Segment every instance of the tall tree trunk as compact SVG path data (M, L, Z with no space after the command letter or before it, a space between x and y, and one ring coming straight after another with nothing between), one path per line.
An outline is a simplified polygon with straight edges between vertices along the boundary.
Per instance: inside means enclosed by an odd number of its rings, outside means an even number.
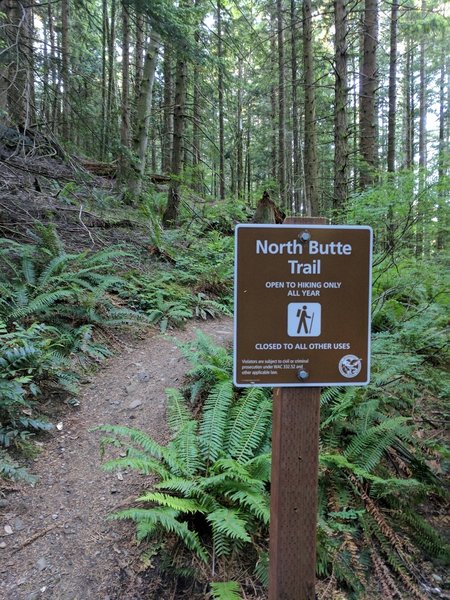
M348 93L347 52L347 37L348 33L346 0L335 0L335 97L334 130L335 151L334 162L334 184L333 209L342 209L347 199L348 193L348 159L349 155L348 142L348 128L347 115Z
M304 73L305 97L305 120L304 143L304 164L306 203L306 211L308 215L315 216L319 215L318 180L317 143L316 124L316 111L315 92L314 69L312 39L312 9L311 0L304 0L303 5L303 51Z
M276 60L276 39L275 35L276 29L274 11L271 11L270 32L270 42L271 50L270 54L271 58L271 72L272 84L270 88L270 106L271 108L270 117L271 163L270 167L271 177L274 183L278 180L278 168L277 145L277 131L278 127L277 122L277 90L275 84L277 67Z
M200 73L200 65L196 61L194 65L193 82L193 112L192 135L192 146L193 154L192 159L194 180L193 183L194 190L198 193L202 193L203 189L203 178L201 166L201 137L200 124L202 108L201 105L202 97L200 91L201 74Z
M243 135L242 110L243 112L242 99L243 94L242 85L243 70L242 59L240 56L238 62L238 79L237 102L237 133L236 146L237 144L236 153L236 169L237 191L237 195L240 200L243 196L243 179L244 175L243 166Z
M61 76L63 89L62 96L62 136L67 142L70 138L70 86L69 63L70 31L69 26L70 12L70 0L61 0Z
M360 185L362 189L374 183L374 172L377 162L377 126L376 103L376 94L378 83L376 52L378 43L378 13L377 0L365 0L363 34L363 55L360 84L360 150L363 163L360 173Z
M425 170L426 164L426 128L427 116L426 93L425 55L425 37L423 33L421 37L419 55L419 167ZM422 0L421 12L423 18L425 17L426 7L425 0Z
M27 120L27 125L36 123L36 107L35 84L35 65L34 42L34 8L35 0L30 0L28 3L28 14L25 23L25 37L26 43L25 50L27 70Z
M351 87L353 91L351 96L352 98L352 154L354 158L358 155L359 141L358 133L359 123L358 117L359 113L359 95L358 84L359 70L357 66L358 61L356 53L352 53L351 63L352 75L352 83ZM352 160L352 190L357 191L359 187L359 171L356 164L356 160Z
M218 94L219 128L219 196L222 201L225 197L225 158L224 135L224 72L223 59L222 20L222 7L221 0L218 0L217 5L217 44L218 66Z
M193 66L193 96L192 119L192 154L193 176L193 187L196 192L201 194L203 190L203 172L200 167L201 159L201 133L200 129L201 111L201 105L202 97L200 92L201 74L201 63L196 59ZM194 36L196 46L200 52L200 22ZM200 0L194 0L194 6L197 7L200 5Z
M113 115L112 115L115 102L115 57L116 35L116 0L112 0L111 5L111 16L109 29L108 48L108 81L106 105L106 141L107 143L112 133Z
M42 50L43 52L43 87L40 110L46 126L47 128L49 126L50 118L50 75L51 61L49 57L49 42L48 19L47 15L43 14L42 19L43 46Z
M125 180L129 174L129 161L127 158L127 150L130 146L130 21L128 7L122 0L122 63L121 67L122 75L121 115L120 132L120 137L121 147L119 159L119 180Z
M282 0L277 0L276 6L277 12L277 34L278 56L278 180L280 192L280 197L282 206L287 207L286 172L286 158L285 151L286 147L285 136L286 119L285 114L285 84L284 69L285 65L284 46L284 28L282 4Z
M172 65L172 52L167 42L164 48L163 77L164 81L163 100L164 104L163 111L163 136L162 159L162 171L167 174L170 173L171 167L173 127L173 88Z
M447 213L446 206L446 193L445 189L446 169L446 145L445 141L446 109L445 102L446 80L446 70L450 79L450 61L448 57L445 53L445 41L443 40L443 49L441 57L441 67L439 85L439 126L438 167L438 216L438 228L436 245L438 250L443 250L445 247L446 233L447 235L446 218Z
M129 148L130 134L130 106L129 102L130 80L130 71L129 67L130 63L130 29L128 7L122 0L122 88L121 111L121 124L120 133L121 145L125 148Z
M25 6L15 0L1 0L0 5L0 11L4 19L4 37L7 45L3 50L0 91L2 97L1 103L7 111L9 119L13 124L26 128L30 125L34 114L34 82L32 68L33 61L32 32L32 9L29 3Z
M136 120L135 129L133 135L132 148L135 155L132 165L130 183L130 190L135 198L140 197L142 190L142 181L145 172L149 134L149 129L152 100L153 87L159 48L159 36L153 32L145 54L143 73L136 109Z
M251 163L251 120L252 108L250 104L247 109L247 123L246 146L246 158L245 165L246 179L247 201L250 205L251 201L251 176L252 172Z
M49 108L49 118L51 123L50 127L52 132L56 134L57 128L58 97L59 93L58 88L58 80L56 62L57 64L57 58L56 41L54 27L52 5L49 1L47 8L48 28L50 47L50 60L51 82L51 97L50 95L51 105Z
M297 72L298 68L297 45L297 33L296 29L297 15L295 0L290 0L290 17L291 39L291 73L292 95L292 127L293 135L292 158L292 173L293 177L292 188L292 201L295 214L300 214L300 196L301 174L300 165L299 142L299 126L298 103L298 79Z
M107 0L102 0L102 82L101 87L102 91L101 110L101 131L100 154L101 161L105 158L106 148L107 124L107 47L109 36L108 7Z
M405 166L407 169L411 169L413 164L414 149L414 84L413 77L411 41L408 37L406 44L405 80L405 129Z
M387 168L388 172L395 172L395 152L396 130L396 113L397 83L397 33L398 11L398 0L393 0L391 8L390 39L389 83L388 102L389 100L388 117L388 137L387 160Z
M424 238L425 228L424 199L423 199L426 182L426 168L427 164L426 147L427 106L426 97L425 49L425 37L422 32L419 53L419 144L419 189L417 205L416 244L416 256L419 257L423 255L425 248ZM421 7L421 14L423 20L425 18L426 10L426 0L422 0Z
M143 75L144 48L145 32L145 23L144 16L140 13L136 15L135 44L135 54L134 77L134 94L135 98L138 98Z
M182 163L183 138L185 119L185 109L187 82L187 66L185 52L181 47L178 51L176 68L175 85L174 127L173 139L172 162L171 172L174 177L169 188L167 206L163 216L163 222L164 226L171 227L175 225L177 219L180 200L179 189L179 177L181 173Z
M9 15L10 8L7 0L0 0L0 25L3 32L3 37L6 48L3 48L3 54L2 59L0 62L0 120L2 121L7 120L8 112L8 100L9 78L9 66L10 58L8 48L11 42Z

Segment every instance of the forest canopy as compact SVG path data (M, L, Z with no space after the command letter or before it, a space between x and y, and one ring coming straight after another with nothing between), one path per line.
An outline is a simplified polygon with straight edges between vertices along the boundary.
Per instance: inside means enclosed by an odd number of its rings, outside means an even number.
M62 0L55 2L26 2L1 0L2 62L0 77L0 111L4 125L19 129L24 148L33 143L33 131L50 136L81 157L114 164L118 181L127 185L124 195L132 204L148 189L148 174L166 175L171 184L163 223L175 223L179 209L180 187L186 186L190 195L213 198L235 197L251 202L268 189L288 212L330 215L343 211L350 196L382 181L384 175L420 171L410 193L416 219L432 220L438 228L433 243L441 246L444 227L443 205L448 173L449 125L449 16L447 3L428 0L400 3L367 0L351 3L341 0L330 3L291 0L234 2L147 0ZM431 185L437 190L432 204L422 200L423 190ZM417 252L426 240L417 230ZM390 215L395 207L391 201L385 209ZM5 142L12 133L2 129Z

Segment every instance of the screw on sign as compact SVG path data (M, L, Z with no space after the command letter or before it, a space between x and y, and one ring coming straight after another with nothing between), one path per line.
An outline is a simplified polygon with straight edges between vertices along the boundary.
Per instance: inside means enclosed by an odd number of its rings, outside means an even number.
M272 454L269 589L269 600L315 600L315 570L320 397L320 387L326 385L364 385L368 383L370 372L370 306L372 233L369 227L326 226L323 218L290 218L289 223L279 226L238 226L236 230L234 380L237 386L274 386Z

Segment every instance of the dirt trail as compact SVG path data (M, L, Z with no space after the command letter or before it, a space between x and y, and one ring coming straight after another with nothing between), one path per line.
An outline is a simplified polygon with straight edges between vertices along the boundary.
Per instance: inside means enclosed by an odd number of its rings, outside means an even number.
M24 485L1 501L0 516L0 598L7 600L31 600L51 598L61 600L101 600L151 598L150 594L140 595L139 588L144 587L132 567L136 551L133 543L123 543L132 536L132 527L124 523L106 520L107 515L136 496L144 487L143 477L125 470L119 477L116 473L106 473L100 469L99 442L100 434L89 432L90 428L103 423L126 425L142 429L160 442L166 440L164 388L181 384L187 365L173 339L184 341L195 338L195 330L200 329L221 344L232 339L231 319L192 324L172 336L153 335L110 359L83 389L80 395L81 405L77 411L67 412L61 428L45 443L32 471L40 477L35 487Z

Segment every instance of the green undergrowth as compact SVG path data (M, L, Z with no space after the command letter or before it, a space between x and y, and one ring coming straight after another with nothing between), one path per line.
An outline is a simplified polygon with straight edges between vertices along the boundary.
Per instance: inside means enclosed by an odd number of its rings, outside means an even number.
M121 296L135 309L146 313L150 321L158 326L163 332L169 328L180 327L189 319L199 319L204 320L222 315L232 315L233 255L233 238L225 236L214 230L196 236L192 230L188 233L182 229L160 233L163 239L159 241L159 260L152 268L149 274L144 274L139 270L130 271L126 276L127 287L122 289Z
M445 511L444 473L447 468L445 447L426 419L430 406L440 407L444 397L443 370L448 363L445 345L445 306L442 271L437 261L427 269L423 284L410 287L418 263L403 259L396 266L395 277L382 261L379 266L374 299L374 320L372 381L368 387L327 388L322 392L321 411L317 575L346 591L349 598L361 598L371 584L392 598L425 598L432 586L431 573L421 567L424 561L443 569L449 558L449 549L439 532L439 518ZM271 400L266 391L254 387L243 392L233 388L231 381L231 354L200 334L196 342L183 347L186 356L193 363L184 389L167 391L168 424L173 438L166 448L157 444L143 432L117 426L105 426L103 446L118 445L127 456L107 461L106 469L133 468L147 475L156 474L159 480L138 498L134 507L117 513L114 518L134 520L140 543L159 536L163 552L175 552L177 558L169 568L199 581L237 585L235 593L252 597L239 568L252 573L255 587L267 584L267 553L270 459ZM173 550L175 539L185 551Z
M15 468L10 453L32 452L32 439L37 433L49 431L53 425L42 416L41 403L55 397L75 404L81 370L92 366L111 354L107 346L96 338L102 331L143 321L132 309L122 305L116 293L125 282L118 272L118 266L129 254L119 248L95 252L67 253L54 228L37 224L31 235L35 243L25 244L6 239L0 239L0 444L2 450L0 457L0 474L18 479L26 472L21 468Z
M17 478L25 472L5 453L30 450L33 436L51 429L52 424L42 417L39 405L50 397L59 397L75 404L80 374L84 369L90 369L111 354L108 332L114 329L144 324L157 326L161 331L183 326L190 319L204 320L232 313L233 238L211 227L206 213L194 222L187 207L179 230L162 231L157 203L145 203L137 210L114 209L114 219L129 217L148 233L150 245L143 254L137 245L117 246L98 251L68 253L54 226L37 223L29 233L32 243L22 243L9 239L0 239L0 358L3 367L0 381L0 475ZM232 231L233 219L231 214L216 221L228 232ZM103 198L92 197L93 210L102 212Z

